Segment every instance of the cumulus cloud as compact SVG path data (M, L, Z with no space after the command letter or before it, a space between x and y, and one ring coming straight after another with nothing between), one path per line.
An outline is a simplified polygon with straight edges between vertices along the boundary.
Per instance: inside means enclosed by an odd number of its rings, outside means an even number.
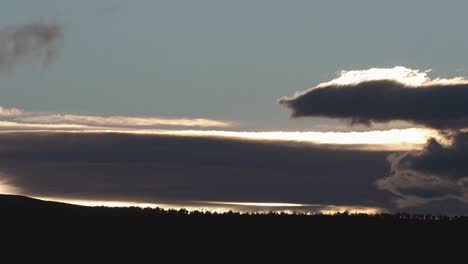
M313 88L297 93L293 96L280 98L278 103L292 110L292 117L323 117L350 120L352 124L362 124L369 125L375 122L382 123L393 121L405 121L438 129L454 129L468 127L468 109L466 105L468 98L468 81L464 78L460 77L449 79L430 79L427 75L428 71L423 72L402 67L396 67L391 69L373 69L362 71L356 71L342 72L340 77L332 81L320 84Z
M429 71L422 71L401 67L385 69L376 68L360 71L343 71L337 79L322 83L308 90L296 93L293 97L282 97L278 102L292 111L292 117L323 117L347 120L354 124L372 125L374 123L385 123L395 121L402 121L439 130L442 137L429 139L422 150L414 150L390 154L387 159L390 165L390 171L387 176L376 181L377 188L392 193L397 206L404 208L428 208L434 210L432 205L443 204L458 204L451 207L460 209L460 204L466 207L468 203L468 133L466 129L468 125L468 80L462 76L449 79L439 78L432 79L428 75Z
M33 113L28 116L23 116L16 119L19 121L32 123L53 124L76 124L100 126L125 126L129 127L172 126L183 126L214 127L225 127L232 126L231 122L200 118L170 118L148 117L111 116L82 115L72 114L47 114L43 115L39 113L33 114Z
M33 58L43 58L46 62L51 59L56 52L57 48L57 41L62 38L62 30L60 26L54 23L36 22L32 22L32 23L10 26L0 29L0 67L11 66L22 59Z
M435 139L429 140L425 148L421 151L416 151L391 155L388 159L391 165L390 176L380 179L376 183L379 189L388 191L396 195L396 202L400 207L415 206L426 204L430 202L444 200L457 200L463 203L468 203L468 132L459 132L452 135L452 145L443 145Z
M34 196L81 200L129 201L145 203L176 203L180 201L215 201L314 204L325 204L386 207L391 194L377 190L372 183L389 168L385 159L389 151L367 151L343 149L338 146L315 145L286 142L256 141L211 137L90 133L41 133L23 132L19 133L0 133L0 177L23 194Z

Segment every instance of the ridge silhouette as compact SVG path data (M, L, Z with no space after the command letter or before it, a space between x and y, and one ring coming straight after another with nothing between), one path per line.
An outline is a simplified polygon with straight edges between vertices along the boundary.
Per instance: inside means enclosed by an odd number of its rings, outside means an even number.
M31 243L35 249L47 246L54 245L59 248L71 244L85 245L99 251L121 249L125 252L138 252L148 250L166 254L198 256L202 257L209 252L211 258L230 258L236 256L261 256L267 260L276 260L280 255L286 258L308 256L319 249L352 251L394 249L406 251L432 248L452 250L464 246L468 237L468 217L458 217L423 215L413 215L401 213L372 215L343 213L332 215L318 214L314 215L273 213L267 214L242 214L233 212L223 213L205 212L181 210L165 210L158 208L131 208L91 207L39 200L23 196L9 195L0 195L0 237L3 242L7 241L11 245L17 244L24 248L26 244Z

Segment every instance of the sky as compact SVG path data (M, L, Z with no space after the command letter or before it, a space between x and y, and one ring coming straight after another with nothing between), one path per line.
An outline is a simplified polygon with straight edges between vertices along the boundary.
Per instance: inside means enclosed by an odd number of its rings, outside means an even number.
M328 211L332 208L357 208L380 211L424 211L459 214L466 212L468 199L464 152L468 120L466 67L468 36L463 33L468 20L464 13L468 6L467 1L336 1L280 1L272 0L208 1L90 0L76 1L42 0L3 0L0 18L0 180L5 192L85 203L93 201L190 206L220 207L235 206L244 209L254 203L261 207Z

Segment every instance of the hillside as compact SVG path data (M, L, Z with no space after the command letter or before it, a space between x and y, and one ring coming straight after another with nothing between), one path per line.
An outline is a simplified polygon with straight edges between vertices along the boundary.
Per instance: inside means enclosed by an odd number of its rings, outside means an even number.
M454 248L464 245L468 239L468 219L464 217L458 218L429 218L421 216L397 215L312 215L242 215L234 213L223 214L189 213L185 210L175 211L166 211L157 209L88 207L36 200L22 196L0 195L0 223L4 228L0 229L0 236L5 241L31 242L37 245L43 242L52 243L79 243L88 245L97 245L100 249L107 248L122 247L131 250L151 249L157 252L189 252L199 254L208 250L215 256L230 256L241 251L246 255L259 254L272 257L279 253L284 254L302 255L319 249L376 250L387 248L398 248L404 251L430 247L439 249Z

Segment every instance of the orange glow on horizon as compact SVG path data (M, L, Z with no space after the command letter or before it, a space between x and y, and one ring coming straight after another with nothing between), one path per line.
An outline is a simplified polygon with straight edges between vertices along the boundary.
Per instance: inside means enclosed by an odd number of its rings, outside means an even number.
M270 212L291 214L296 213L313 214L317 213L326 214L333 214L347 212L351 214L361 213L366 214L375 214L387 212L385 209L376 207L337 205L305 204L268 202L227 202L205 201L191 201L176 203L149 203L125 201L105 201L62 198L38 197L32 197L40 200L60 202L84 206L97 207L101 206L108 207L128 207L151 208L160 208L166 210L177 210L184 209L190 212L195 211L225 213L230 211L242 213L247 213L251 212L260 213L268 213Z
M3 180L0 177L0 194L10 194L14 195L18 193L18 188L8 183L7 181Z

